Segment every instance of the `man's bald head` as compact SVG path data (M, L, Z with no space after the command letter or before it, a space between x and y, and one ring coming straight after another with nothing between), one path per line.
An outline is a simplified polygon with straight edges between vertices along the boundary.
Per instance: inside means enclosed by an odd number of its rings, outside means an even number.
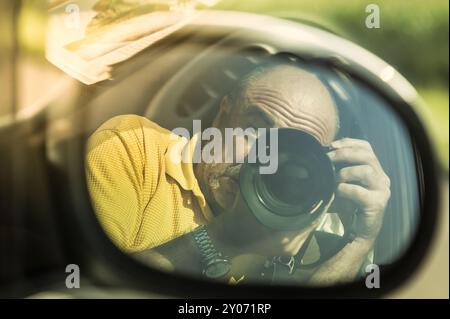
M256 108L261 111L267 113L274 122L274 127L290 127L300 129L312 135L323 145L328 145L336 136L339 126L339 118L336 106L328 90L315 74L297 66L284 64L262 67L252 72L241 80L231 95L232 104L239 107L240 111L244 112L251 108Z

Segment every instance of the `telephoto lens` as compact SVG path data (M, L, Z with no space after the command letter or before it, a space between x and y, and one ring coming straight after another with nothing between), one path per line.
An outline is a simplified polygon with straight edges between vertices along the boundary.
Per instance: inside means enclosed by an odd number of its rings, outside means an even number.
M272 174L261 174L260 168L263 164L258 160L259 152L270 152L271 145L265 146L265 150L259 150L258 140L252 145L253 149L249 153L256 150L256 161L250 162L247 157L240 171L240 186L242 197L252 213L262 224L275 230L299 230L310 225L325 212L333 198L335 187L335 177L334 168L326 153L326 149L312 136L298 129L286 128L279 128L278 133L278 153L278 169ZM265 136L265 141L270 141L269 137ZM266 134L271 134L268 130Z

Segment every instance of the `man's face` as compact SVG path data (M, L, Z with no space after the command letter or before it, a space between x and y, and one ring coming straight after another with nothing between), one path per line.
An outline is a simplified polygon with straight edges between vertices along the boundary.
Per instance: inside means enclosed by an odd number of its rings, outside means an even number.
M324 146L332 142L337 130L337 113L331 97L326 89L316 76L293 66L278 66L259 76L246 87L239 101L231 101L227 98L223 99L220 111L213 123L214 126L221 130L223 137L225 128L240 128L244 130L248 128L297 128L313 136ZM237 157L245 156L251 147L248 139L244 136L236 136L234 145L244 145L243 152L232 155L235 159L234 163L215 163L211 164L203 163L199 164L196 170L197 175L208 202L211 202L225 211L231 209L235 203L239 194L239 169L242 164L236 163ZM223 155L236 147L227 147L223 145Z

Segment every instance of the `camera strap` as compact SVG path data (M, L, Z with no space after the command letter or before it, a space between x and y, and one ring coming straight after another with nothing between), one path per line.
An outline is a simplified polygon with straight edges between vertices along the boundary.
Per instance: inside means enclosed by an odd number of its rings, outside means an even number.
M273 269L271 281L275 284L281 280L289 280L290 276L292 276L297 269L311 269L319 266L334 256L345 247L348 243L352 242L355 236L352 229L346 229L343 236L337 239L338 235L328 234L329 238L334 242L333 246L329 249L321 249L319 243L320 255L318 260L311 264L304 265L302 261L314 236L316 236L316 241L323 242L323 238L328 236L323 233L315 231L309 235L296 255L287 257L285 256L277 256L272 258L270 264ZM355 219L353 215L352 220L352 225Z
M353 230L356 219L356 212L354 212L351 217L351 221L349 227L344 227L344 233L342 237L334 234L324 232L316 231L312 232L307 239L304 244L299 251L294 257L295 259L295 263L297 268L309 269L314 268L322 264L334 256L345 247L345 246L353 241L355 237L355 234ZM315 236L319 247L320 255L319 259L315 262L311 264L304 265L302 262L304 256L309 246L311 239Z
M314 235L313 231L307 238L297 254L294 256L277 256L272 258L271 263L273 270L271 279L272 283L276 283L283 279L288 280L292 274L293 275L296 270L301 264L301 262L305 254Z

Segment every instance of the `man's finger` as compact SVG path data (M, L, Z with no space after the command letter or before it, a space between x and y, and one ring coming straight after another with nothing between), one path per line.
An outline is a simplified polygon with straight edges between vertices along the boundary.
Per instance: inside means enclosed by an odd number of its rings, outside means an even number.
M352 147L350 148L358 147L373 151L372 150L372 146L368 141L360 139L348 138L344 138L339 140L333 141L330 146L336 149L347 147Z
M362 164L367 164L372 165L375 167L379 166L378 162L373 152L363 148L343 148L337 149L326 153L333 162L344 162L355 165Z
M343 183L356 182L361 184L371 189L377 189L380 184L377 171L373 167L369 165L356 165L358 166L344 167L338 172L337 177L338 181Z
M366 212L380 212L384 210L390 197L390 190L388 189L376 191L366 189L362 186L353 184L345 183L339 183L336 189L336 195L342 198L348 199L357 205L361 208Z
M361 186L352 184L345 183L341 183L337 185L336 191L337 195L343 198L349 199L350 200L359 206L364 207L370 205L370 191L365 188Z

